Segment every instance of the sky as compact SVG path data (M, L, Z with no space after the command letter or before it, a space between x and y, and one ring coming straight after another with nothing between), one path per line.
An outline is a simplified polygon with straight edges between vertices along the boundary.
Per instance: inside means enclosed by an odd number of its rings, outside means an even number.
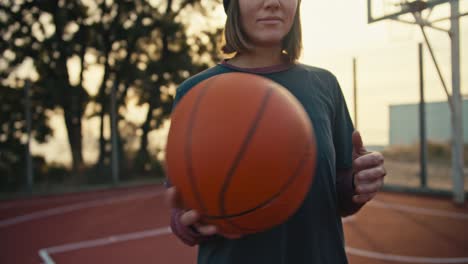
M302 2L302 8L304 44L304 53L301 59L304 63L328 69L337 76L347 100L349 110L353 112L353 91L352 58L355 57L357 61L357 71L358 129L362 132L364 143L375 145L388 145L389 131L389 105L407 103L418 103L419 99L418 43L424 41L421 32L418 26L405 24L393 21L384 21L371 24L367 23L367 0L333 0L321 1L307 0ZM431 29L427 29L427 34L446 82L451 90L450 41L448 34ZM426 47L424 48L425 97L426 101L447 101L447 97ZM461 17L461 89L462 93L467 93L468 61L467 51L468 31L468 16ZM445 4L434 9L430 18L449 17L449 5ZM468 11L468 1L461 0L460 4L462 12ZM449 28L448 23L439 23L441 27Z
M418 26L391 21L384 21L371 24L367 24L367 0L303 0L301 6L304 50L300 62L329 70L335 75L339 81L347 102L350 113L353 118L353 76L352 61L355 57L357 62L358 116L358 128L361 132L365 145L387 145L389 138L389 105L408 103L417 103L419 99L418 43L423 41L422 35ZM33 145L33 153L47 153L46 160L65 163L70 160L66 135L62 116L54 115L51 120L56 136L47 146ZM428 36L446 82L451 90L450 47L450 40L447 33L427 29ZM428 52L425 47L425 87L426 101L448 101L444 91ZM461 85L462 94L468 94L468 56L466 47L468 42L468 15L461 18L460 36ZM99 124L97 118L83 123L84 146L84 157L87 162L96 159L95 140L90 137L96 129L92 128ZM445 4L434 9L431 18L449 17L449 6ZM90 93L95 93L95 87L101 79L95 74L87 76L87 86ZM147 108L129 107L130 114L137 120L143 120ZM468 12L468 0L460 0L460 8L462 12ZM224 23L225 15L220 6L217 16L220 23ZM165 137L165 131L154 132L152 136L160 139ZM444 22L437 25L448 28L449 24ZM97 68L89 71L95 73L101 70ZM396 0L379 0L383 2ZM57 150L50 153L50 149Z

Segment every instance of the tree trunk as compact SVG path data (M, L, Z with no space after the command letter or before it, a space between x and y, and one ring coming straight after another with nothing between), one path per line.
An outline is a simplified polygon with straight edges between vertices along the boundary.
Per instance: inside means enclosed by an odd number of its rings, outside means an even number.
M60 10L58 6L58 1L54 1L54 7L56 14L53 16L54 20L54 24L56 28L54 37L59 44L57 48L59 52L60 56L56 61L56 66L54 71L57 85L62 88L58 93L58 101L64 112L65 125L67 130L68 139L72 158L72 164L73 172L76 173L80 172L84 165L82 153L82 125L81 118L84 111L83 109L86 92L82 86L74 87L70 84L67 64L67 60L69 56L69 52L66 48L66 44L63 39L64 25L63 20L66 15L66 11ZM84 53L80 55L84 58Z
M148 135L150 131L150 123L153 117L152 113L155 107L160 101L160 96L159 92L155 92L151 94L149 101L149 108L147 114L146 119L142 127L143 132L141 137L140 146L139 150L134 163L134 167L137 171L143 169L145 164L149 158L148 145ZM169 52L168 43L168 34L163 27L162 32L162 52L160 60L165 61L168 57ZM167 0L167 4L165 12L165 15L168 16L172 9L172 0ZM159 89L159 84L155 86L158 87L153 89Z
M142 126L143 133L142 134L139 149L134 162L134 170L138 172L144 172L145 170L145 163L149 160L148 141L148 136L150 129L150 123L152 118L152 114L154 107L153 100L150 99L149 109L148 110L145 121Z
M82 135L81 131L82 127L81 116L71 111L65 111L64 115L68 138L72 156L72 168L74 173L80 173L84 168L84 163L82 153Z
M104 168L104 161L106 154L106 140L104 137L105 115L108 110L108 101L106 95L106 81L108 80L110 73L109 75L110 68L108 60L109 58L109 49L106 50L105 59L104 76L100 87L98 97L98 101L101 105L100 114L99 113L100 119L100 127L99 150L99 157L96 165L100 168Z

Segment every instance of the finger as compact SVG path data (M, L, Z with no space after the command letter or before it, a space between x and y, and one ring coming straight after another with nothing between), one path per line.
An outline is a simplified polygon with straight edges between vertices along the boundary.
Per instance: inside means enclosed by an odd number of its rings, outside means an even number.
M361 184L357 186L356 187L356 194L361 195L369 194L377 192L382 188L383 184L383 180L379 180L374 182L366 184Z
M377 180L386 176L386 171L384 167L382 166L372 168L363 170L355 174L355 185L357 185L361 183L366 183L373 182Z
M363 147L363 143L362 138L359 131L355 130L352 135L352 143L354 148L358 150L362 149Z
M360 132L356 130L356 131L353 132L352 137L353 151L355 155L361 155L367 152L363 145L362 136L361 138Z
M189 226L194 224L199 221L200 216L199 215L197 211L193 210L189 210L189 211L183 213L180 217L180 223L185 226Z
M199 223L194 223L194 226L199 233L203 235L208 236L216 234L218 232L218 228L216 226L212 225L203 225Z
M376 195L376 193L373 193L369 194L357 195L353 196L353 201L358 204L363 204L373 199Z
M363 155L357 158L353 161L353 170L356 171L360 171L374 167L380 166L384 164L384 158L382 154L378 152L374 152Z

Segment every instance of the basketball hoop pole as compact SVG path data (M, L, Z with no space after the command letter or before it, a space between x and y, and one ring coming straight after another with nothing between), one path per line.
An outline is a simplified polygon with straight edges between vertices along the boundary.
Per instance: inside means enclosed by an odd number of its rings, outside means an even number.
M425 22L422 18L421 12L420 11L416 11L412 13L416 22L415 24L418 24L420 28L426 44L427 46L432 59L440 80L448 99L449 106L452 113L454 112L454 108L452 100L452 97L449 92L445 81L441 71L430 42L425 31ZM446 32L450 34L449 30Z
M462 101L460 89L460 17L468 15L468 12L460 13L459 6L459 0L436 0L426 1L420 0L406 1L401 4L401 10L378 17L374 17L373 11L372 0L367 0L368 6L368 23L371 23L388 19L409 24L417 24L420 28L429 51L444 89L448 97L448 101L450 109L451 116L452 138L451 136L452 152L452 193L453 201L458 204L463 204L466 199L464 189L464 161L463 157L464 145L462 115ZM451 43L451 66L452 88L452 94L450 94L438 65L428 38L425 31L425 26L448 33ZM431 21L422 17L422 11L432 8L443 3L449 3L451 8L450 17ZM433 25L433 23L442 21L450 18L451 25L449 31ZM400 16L411 12L416 20L414 22L403 20Z
M404 14L409 13L410 11L408 6L404 7L401 11L391 14L376 18L373 17L372 8L372 2L373 1L369 0L367 1L368 7L368 23L371 23L389 19L396 19L400 16ZM447 0L433 0L435 1L428 2L425 6L425 8L431 8L440 4L447 2Z
M460 35L459 22L460 17L459 8L459 0L454 0L450 1L451 9L451 26L448 32L451 42L452 95L450 95L436 60L429 41L425 32L424 27L427 26L427 22L422 19L421 10L412 10L413 15L417 24L419 24L422 33L431 55L444 89L448 97L448 101L451 112L452 138L451 142L452 148L452 183L453 199L456 204L463 204L465 200L464 185L464 166L463 153L464 147L462 115L462 101L460 89L460 42L459 33Z
M450 2L451 8L451 27L450 31L451 45L452 82L452 101L454 110L452 113L452 167L453 189L453 194L454 202L458 204L463 204L465 200L464 185L464 165L463 152L464 148L462 114L462 101L460 89L460 28L459 1L455 0Z

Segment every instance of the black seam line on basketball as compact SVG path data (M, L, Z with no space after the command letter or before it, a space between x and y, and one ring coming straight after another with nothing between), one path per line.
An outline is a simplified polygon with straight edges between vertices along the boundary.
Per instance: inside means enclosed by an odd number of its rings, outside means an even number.
M233 163L232 166L233 171L232 171L227 180L229 181L226 186L225 190L222 192L222 196L220 197L221 205L221 214L224 215L226 214L225 203L225 196L227 189L237 168L240 161L246 152L250 142L258 127L264 115L265 110L271 96L274 90L270 87L265 94L259 109L256 117L252 124L248 134L244 141L238 154L237 160L234 161L238 164ZM225 217L224 221L232 227L236 228L238 232L245 232L252 229L247 230L239 226L230 219Z
M253 208L234 214L217 216L204 215L202 216L208 219L219 219L232 218L242 216L250 213L268 204L279 197L283 191L289 187L292 183L300 174L306 162L310 155L311 148L312 142L311 144L310 140L306 146L305 154L300 162L297 166L293 174L277 193L265 201L261 203Z
M251 124L250 128L231 166L227 174L220 193L219 195L220 207L220 211L221 215L225 215L225 194L231 182L233 176L238 166L248 147L250 142L253 137L258 126L260 120L263 116L268 101L272 94L274 90L269 86L262 100L260 107L254 119Z
M272 202L276 199L282 194L284 190L288 188L292 183L300 174L309 155L310 148L311 146L311 142L309 141L310 142L306 145L306 149L304 155L302 159L299 163L294 172L292 177L289 178L287 183L280 189L280 191L267 201L253 210L251 212L252 212ZM245 227L239 225L234 223L232 219L224 219L230 224L242 232L242 231L246 232L251 231L256 231L257 229ZM247 214L250 213L250 212L247 212Z
M186 145L185 150L185 154L187 169L187 174L190 180L191 188L201 209L202 214L207 211L202 199L195 180L193 168L192 163L192 133L196 118L195 118L202 100L207 91L210 86L211 82L213 82L216 77L212 79L207 81L207 82L203 88L200 92L197 97L194 105L193 110L190 116L189 127L187 133Z

